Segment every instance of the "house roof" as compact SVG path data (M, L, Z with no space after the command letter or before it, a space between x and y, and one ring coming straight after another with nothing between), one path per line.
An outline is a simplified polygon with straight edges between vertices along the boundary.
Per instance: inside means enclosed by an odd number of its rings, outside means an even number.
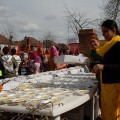
M26 35L22 41L21 39L21 46L25 46L26 45L28 40L29 40L29 43L30 41L32 46L37 46L38 44L38 40L32 37L26 37Z
M9 42L8 38L7 38L4 36L0 34L0 44L8 44Z

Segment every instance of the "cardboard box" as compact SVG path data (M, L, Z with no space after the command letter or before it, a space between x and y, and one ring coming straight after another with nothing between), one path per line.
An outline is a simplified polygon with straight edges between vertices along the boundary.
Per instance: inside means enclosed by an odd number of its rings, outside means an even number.
M74 63L83 64L88 64L89 59L87 58L89 57L86 57L80 54L81 55L76 56L72 55L64 55L58 56L54 58L54 62L57 63L71 64L76 64Z

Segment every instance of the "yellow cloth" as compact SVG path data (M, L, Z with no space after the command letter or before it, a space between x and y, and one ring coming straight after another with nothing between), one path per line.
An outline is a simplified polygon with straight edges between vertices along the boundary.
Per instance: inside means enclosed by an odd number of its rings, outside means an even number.
M112 84L102 84L102 71L100 71L101 88L101 110L102 120L120 120L120 83ZM114 36L116 37L112 37L114 38L108 42L104 43L106 44L102 46L104 47L102 47L98 49L97 48L97 52L100 56L104 56L105 53L118 41L120 41L120 36Z
M101 110L102 120L120 120L120 83L118 84L101 84Z
M101 47L96 49L96 51L100 56L104 56L105 53L118 41L120 41L120 36L118 35L114 37L113 36L112 40L111 40L107 42Z
M2 71L0 69L0 76L2 76Z

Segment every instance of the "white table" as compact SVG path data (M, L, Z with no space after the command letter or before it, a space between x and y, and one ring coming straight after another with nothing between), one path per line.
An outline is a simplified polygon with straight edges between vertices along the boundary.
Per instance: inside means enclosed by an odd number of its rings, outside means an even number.
M86 102L91 99L91 106L92 104L91 111L91 120L94 120L94 95L96 90L95 89L88 94L86 94L82 96L71 96L67 97L60 102L64 103L64 105L61 105L59 108L58 106L54 108L51 110L42 110L38 113L34 113L37 115L41 115L50 116L52 120L60 120L60 115L71 110L76 108L79 107L81 112L80 120L84 119L83 118L83 113L84 115L83 111L85 102ZM2 105L1 107L0 105L0 110L8 111L11 112L24 113L28 113L28 112L25 107L21 106L14 106Z
M72 96L67 96L59 102L63 103L63 105L57 106L59 105L52 107L52 108L48 110L49 109L43 109L38 112L33 113L36 115L38 115L49 116L51 120L60 120L60 116L63 114L72 110L74 111L77 107L78 111L78 115L79 114L75 120L83 120L84 114L84 106L88 100L89 102L90 100L91 110L90 108L91 113L90 118L92 120L94 120L95 112L94 108L96 107L94 105L95 101L94 96L96 92L97 85L93 86L95 87L90 88L90 92L84 95L80 96L70 95ZM24 113L28 113L27 109L23 106L22 105L10 106L6 104L0 106L0 110L2 110L10 112ZM19 82L17 81L12 81L8 83L5 86L6 89L4 90L10 90L11 82L13 86L13 84L15 85L12 87L16 87L20 84L21 84L19 80ZM71 120L73 120L72 117ZM9 87L6 86L8 85ZM76 117L76 114L75 115Z

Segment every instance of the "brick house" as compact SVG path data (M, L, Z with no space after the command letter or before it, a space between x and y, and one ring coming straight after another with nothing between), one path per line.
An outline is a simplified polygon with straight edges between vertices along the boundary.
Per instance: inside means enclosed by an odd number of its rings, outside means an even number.
M33 50L33 48L38 46L38 40L32 37L29 37L25 36L23 40L20 41L21 51L24 51L25 46L30 43L31 43L31 50ZM42 43L40 43L41 45L42 47Z

